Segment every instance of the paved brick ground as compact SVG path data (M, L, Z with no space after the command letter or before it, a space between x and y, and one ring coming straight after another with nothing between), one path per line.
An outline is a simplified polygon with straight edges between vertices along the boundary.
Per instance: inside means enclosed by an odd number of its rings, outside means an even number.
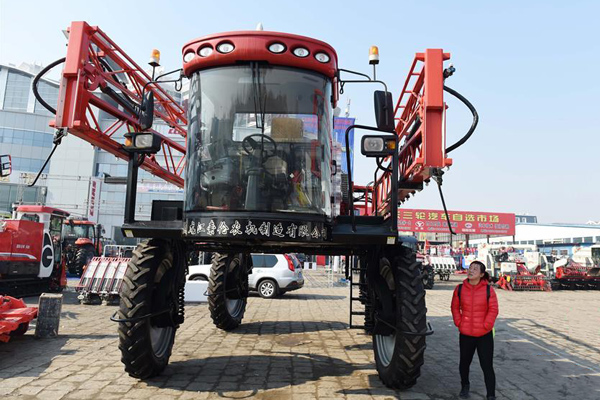
M120 362L115 325L107 320L115 307L77 305L73 292L66 294L59 339L35 340L32 332L7 344L0 344L0 398L83 399L162 399L247 398L268 399L351 398L454 399L459 388L457 334L450 317L449 304L453 288L460 280L454 276L450 282L436 282L436 287L427 293L429 319L436 332L428 341L426 364L416 387L407 392L395 392L384 387L379 381L374 368L370 338L355 330L347 330L348 288L305 288L272 300L250 297L244 325L234 333L223 333L212 326L206 305L187 306L186 321L178 333L170 365L162 376L146 382L136 381L124 373ZM498 399L600 399L600 292L511 293L499 291L501 313L497 325L495 363L498 382ZM483 398L484 389L482 376L476 358L472 367L473 399Z

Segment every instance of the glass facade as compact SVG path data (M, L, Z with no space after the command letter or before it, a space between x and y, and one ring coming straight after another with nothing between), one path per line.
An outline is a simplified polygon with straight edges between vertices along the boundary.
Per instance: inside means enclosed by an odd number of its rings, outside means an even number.
M58 102L58 91L56 87L45 82L41 81L38 86L38 92L44 101L50 105L54 107ZM48 110L40 103L39 103L36 98L34 112L38 114L52 116L54 115Z
M52 130L48 125L51 115L43 106L33 99L33 93L31 89L33 75L27 72L18 70L13 67L0 66L0 94L3 93L0 103L0 154L11 154L13 174L12 183L18 178L20 173L38 173L53 145L53 135ZM59 85L41 80L38 86L40 94L49 104L57 104ZM42 172L49 173L50 162Z
M5 183L0 183L0 215L9 216L12 210L12 204L21 202L29 204L38 203L45 203L46 195L46 187L39 186L31 187L24 185Z
M27 108L31 83L32 79L30 75L15 71L9 71L6 85L4 100L4 110L27 111Z

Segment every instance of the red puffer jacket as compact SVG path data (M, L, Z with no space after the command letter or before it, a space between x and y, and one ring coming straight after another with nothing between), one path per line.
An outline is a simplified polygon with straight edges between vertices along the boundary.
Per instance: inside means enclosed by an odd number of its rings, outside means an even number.
M474 286L469 283L468 279L464 279L462 286L460 304L458 296L458 285L454 292L451 307L454 323L458 327L461 334L476 337L480 337L490 332L492 329L499 311L497 297L494 289L490 287L490 291L489 306L488 304L486 287L488 282L482 279L478 284Z

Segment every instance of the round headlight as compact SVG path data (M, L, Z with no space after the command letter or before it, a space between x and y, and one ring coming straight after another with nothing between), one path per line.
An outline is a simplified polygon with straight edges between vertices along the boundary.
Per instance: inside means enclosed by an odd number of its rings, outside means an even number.
M195 53L190 51L185 54L183 58L184 62L189 62L195 57Z
M221 53L226 54L232 52L234 49L235 48L233 44L228 42L222 42L224 43L220 43L217 47L217 51L218 51Z
M293 54L297 56L302 58L307 57L310 53L308 49L302 47L298 47L293 50Z
M326 63L330 61L330 57L325 53L321 52L315 54L315 59L320 62L322 63Z
M213 52L213 51L212 47L208 46L204 46L198 50L198 54L202 57L206 57L212 54Z
M284 52L286 49L285 45L281 43L273 43L268 47L269 51L270 51L277 54L280 53Z

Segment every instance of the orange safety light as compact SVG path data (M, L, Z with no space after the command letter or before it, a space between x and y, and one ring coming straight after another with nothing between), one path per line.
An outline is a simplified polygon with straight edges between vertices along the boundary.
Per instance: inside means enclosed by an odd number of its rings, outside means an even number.
M160 51L157 49L153 49L151 53L151 57L149 63L151 66L156 67L160 65L159 63L160 61Z
M379 51L377 46L371 46L369 52L369 64L375 65L379 63Z

